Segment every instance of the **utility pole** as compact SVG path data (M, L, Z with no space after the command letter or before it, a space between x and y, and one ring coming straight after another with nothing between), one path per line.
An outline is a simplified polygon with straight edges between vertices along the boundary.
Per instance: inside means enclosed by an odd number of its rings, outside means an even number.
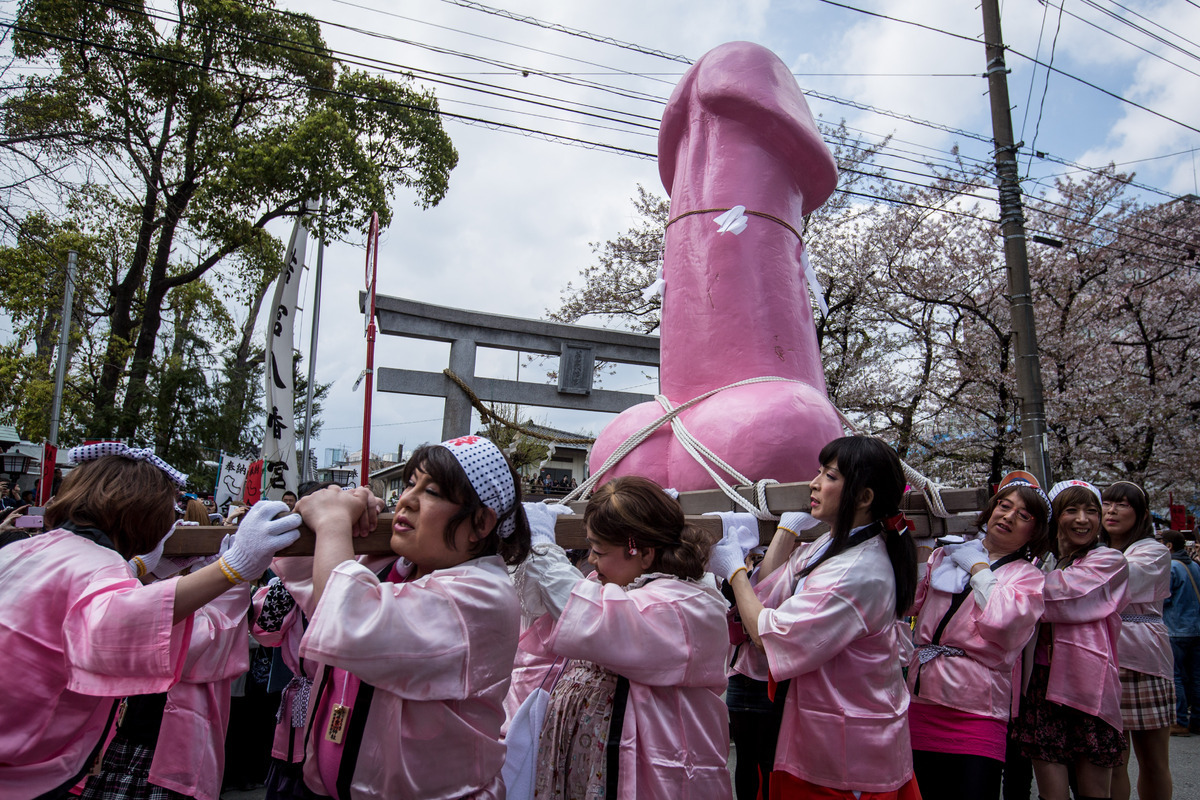
M999 0L982 0L983 24L986 49L987 71L999 192L1000 217L1009 285L1011 313L1015 342L1016 368L1020 401L1021 435L1027 470L1034 474L1043 487L1048 487L1051 478L1046 448L1046 426L1042 384L1030 284L1017 153L1018 145L1014 143L999 6Z
M57 446L57 439L60 420L68 354L73 305L73 294L77 262L77 251L69 251L64 286L64 295L60 323L60 330L55 377L55 390L53 396L48 441L52 445Z

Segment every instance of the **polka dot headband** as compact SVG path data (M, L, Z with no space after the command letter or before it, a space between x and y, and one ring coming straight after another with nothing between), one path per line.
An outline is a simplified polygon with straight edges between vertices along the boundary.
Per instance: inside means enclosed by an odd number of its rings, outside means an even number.
M516 498L516 489L508 462L496 445L486 438L477 436L465 436L443 442L439 445L450 450L464 471L483 504L501 516L512 509ZM510 515L500 523L498 533L501 538L507 538L515 531L515 519Z
M162 471L175 483L182 488L186 482L187 475L178 471L154 454L153 450L146 448L130 448L122 442L104 442L79 446L70 450L68 454L68 462L77 464L109 456L119 456L133 460L147 461Z

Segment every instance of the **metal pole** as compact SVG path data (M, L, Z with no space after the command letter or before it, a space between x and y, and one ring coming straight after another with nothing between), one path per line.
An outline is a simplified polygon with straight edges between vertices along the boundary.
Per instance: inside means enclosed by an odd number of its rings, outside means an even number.
M360 485L369 486L370 436L372 405L373 377L373 360L376 335L375 308L379 232L378 227L378 215L373 213L369 234L366 275L368 295L367 347L367 355L365 375L365 394Z
M1021 436L1027 469L1035 475L1043 486L1048 486L1051 476L1045 445L1046 427L1042 384L1030 284L1017 156L1018 145L1014 143L998 0L982 0L983 22L997 174L999 181L1000 218L1008 275L1012 321L1015 340L1016 368L1021 410Z
M63 304L60 322L60 331L55 378L55 389L53 397L48 442L56 447L60 420L71 324L72 320L73 294L77 262L77 251L68 251L68 256L64 288Z
M310 446L310 430L312 422L316 356L317 352L322 280L324 246L324 219L327 208L327 200L322 197L321 210L321 217L318 224L318 246L317 259L314 277L314 296L310 338L309 362L307 378L304 432L302 445L303 463L300 472L303 480L314 480L315 476L312 472Z

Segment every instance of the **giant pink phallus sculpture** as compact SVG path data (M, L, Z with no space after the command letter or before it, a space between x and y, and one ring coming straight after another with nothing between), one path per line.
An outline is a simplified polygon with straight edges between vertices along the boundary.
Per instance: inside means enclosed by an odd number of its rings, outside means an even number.
M659 172L671 199L670 221L666 230L661 345L660 392L674 408L721 387L755 378L781 378L723 389L682 412L678 418L693 437L750 480L802 481L815 475L819 450L843 431L828 395L801 260L803 246L799 233L803 217L823 204L836 188L837 169L793 76L777 55L754 43L732 42L708 52L687 71L667 104L658 138ZM714 481L665 424L624 456L601 480L623 474L643 475L680 490L712 488ZM656 402L632 406L605 428L592 449L591 466L594 472L634 433L664 414L666 407ZM745 206L745 228L740 233L722 232L717 219L734 206Z

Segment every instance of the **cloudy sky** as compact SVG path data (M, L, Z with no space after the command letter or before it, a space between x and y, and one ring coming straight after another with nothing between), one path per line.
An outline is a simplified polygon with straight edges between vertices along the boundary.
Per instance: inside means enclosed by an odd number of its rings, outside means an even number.
M815 115L828 123L843 121L870 142L893 136L882 164L906 179L959 148L966 159L990 160L990 123L980 9L956 0L605 0L489 0L278 0L281 7L317 17L329 46L350 63L387 74L409 70L437 94L460 159L443 203L422 211L404 191L394 196L394 219L381 238L379 292L431 303L537 319L559 304L562 290L594 258L592 245L613 238L635 222L631 202L639 185L663 195L655 160L657 123L665 100L689 63L726 40L751 40L770 48L792 69ZM1149 202L1197 191L1196 150L1200 144L1200 4L1192 0L1062 0L1061 5L1033 0L1004 0L1002 12L1015 137L1046 158L1022 158L1023 173L1042 183L1073 169L1062 162L1098 167L1111 161L1135 172ZM333 383L316 451L323 464L325 448L360 449L364 390L351 390L364 365L366 345L356 295L362 284L365 235L327 248L317 362L317 380ZM440 438L442 400L376 393L371 431L372 450L384 454ZM380 336L375 365L440 372L447 364L449 346ZM544 381L545 368L521 364L516 354L479 351L477 375ZM537 422L596 434L608 422L606 415L529 409ZM654 392L656 375L631 368L603 378L602 388ZM296 345L308 355L310 323L306 312ZM304 287L311 304L311 273Z
M461 157L446 199L434 209L420 210L402 192L395 197L395 218L381 239L379 292L432 303L537 319L560 302L561 290L594 258L591 245L614 237L634 222L631 201L639 184L664 194L652 155L662 105L687 64L723 41L748 40L765 45L791 67L819 119L845 122L870 141L893 135L886 166L921 171L913 161L946 159L955 146L968 158L989 159L990 123L980 11L972 4L944 0L752 1L694 0L571 2L425 0L285 1L284 6L319 18L330 47L382 70L408 68L437 93L444 111L480 122L444 121ZM1061 161L1097 167L1112 161L1137 172L1138 181L1171 195L1197 193L1196 149L1200 141L1200 44L1171 32L1200 31L1200 9L1192 0L1064 2L1061 7L1029 0L1006 0L1003 18L1016 137L1049 158L1022 159L1023 171L1041 182L1072 169ZM360 448L364 389L351 389L365 362L365 344L356 296L363 277L362 241L328 248L317 359L318 380L334 382L316 450L323 464L325 447ZM372 450L386 452L440 438L442 400L376 393L372 423ZM437 371L446 366L449 346L380 336L375 365ZM554 426L598 433L609 417L530 408L535 419ZM480 350L478 375L516 378L517 355ZM604 388L653 392L655 375L629 368L602 380ZM521 380L544 380L544 369L521 364ZM307 319L297 345L308 351Z

